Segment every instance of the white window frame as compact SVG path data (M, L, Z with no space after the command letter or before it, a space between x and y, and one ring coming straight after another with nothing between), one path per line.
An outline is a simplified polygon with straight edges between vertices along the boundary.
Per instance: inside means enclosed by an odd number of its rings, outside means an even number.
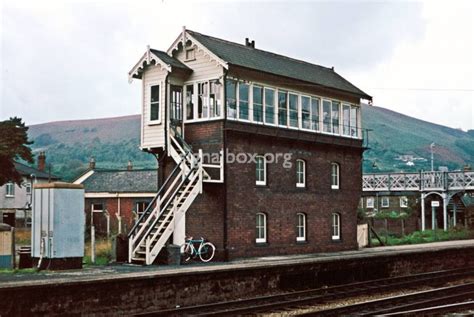
M306 214L302 213L297 213L297 233L296 240L297 242L301 242L306 241ZM300 228L302 232L302 235L300 235Z
M389 203L389 197L387 196L382 196L381 199L381 207L384 208L389 208L390 204Z
M136 211L138 215L141 215L146 209L149 203L150 202L144 201L136 201L135 204ZM139 212L139 204L144 204L145 208L144 208L143 212Z
M260 82L253 82L231 77L229 77L225 80L231 80L236 82L236 109L237 113L235 118L227 117L227 119L263 125L276 126L292 129L324 134L347 138L362 139L360 116L360 106L344 100L337 99L311 94L307 94L297 91L291 91L285 88L270 85ZM313 100L317 100L318 106L317 108L319 117L314 130L312 125L311 129L303 128L302 117L302 97L311 98L311 123L313 118ZM253 86L263 88L264 97L263 98L263 122L258 122L253 119ZM243 119L239 118L240 112L240 102L238 94L239 90L239 83L244 83L249 85L249 119ZM298 127L294 127L290 125L290 116L289 103L290 95L296 95L298 104ZM286 93L287 100L286 107L287 125L279 125L279 109L278 96L280 92ZM274 98L273 102L274 108L274 122L266 122L266 90L272 90L274 94ZM329 102L330 108L328 122L329 120L329 131L324 131L323 108L324 101ZM344 118L343 116L344 108L350 106L350 113L349 124L351 127L349 134L344 133ZM338 105L338 132L334 133L333 118L332 114L333 106L337 101ZM223 107L222 112L227 110L226 99L222 103ZM214 120L214 118L210 118L206 120ZM225 84L223 88L225 91Z
M266 157L263 155L259 155L257 156L256 157L256 185L263 186L265 186L267 183L267 164ZM257 171L259 171L259 160L262 159L263 159L263 180L258 179L257 177ZM258 173L259 176L261 174L259 173Z
M96 213L100 213L104 212L105 208L104 210L104 204L102 203L92 203L91 206L91 212ZM102 207L102 209L96 209L95 206L97 205L101 205Z
M302 188L306 187L306 161L302 159L297 159L296 162L296 176L297 178L296 187ZM300 163L302 167L302 172L300 169L299 171ZM302 175L302 179L300 183L300 175Z
M29 182L27 182L23 185L25 185L25 190L27 195L31 195L32 191L32 184Z
M366 200L366 208L374 208L375 204L375 198L373 197L367 197Z
M408 208L408 197L406 196L401 196L400 199L400 208Z
M256 124L265 124L265 90L263 86L257 85L251 85L251 94L252 98L251 99L251 103L250 101L248 102L252 105L251 120L252 122ZM254 90L256 89L261 89L261 116L262 120L260 121L256 121L255 118L255 112L254 114L255 109L255 105Z
M196 51L194 47L187 47L184 53L185 61L192 61L196 59L195 52L196 54Z
M332 162L331 165L331 189L339 189L340 187L340 164L339 164L336 162ZM334 174L334 166L336 166L336 174ZM334 183L334 180L336 180L336 183Z
M187 119L187 116L184 116L184 122L188 123L208 121L213 121L223 119L226 114L222 111L227 111L227 108L225 104L226 100L224 99L225 91L225 83L221 83L223 82L217 78L213 77L214 78L202 79L195 81L188 81L183 83L183 97L187 97L187 86L193 86L193 119ZM198 118L199 94L199 84L206 83L207 81L208 89L207 100L208 108L207 117ZM212 83L216 82L217 80L220 84L219 98L215 98L214 102L220 103L217 108L219 115L217 116L211 116L211 100L210 96ZM183 101L183 107L186 106L187 108L187 102ZM232 118L228 117L228 119L237 120L237 118Z
M5 186L5 197L6 197L10 198L15 197L15 183L11 182L7 182Z
M332 216L331 226L332 232L332 240L340 240L341 225L340 214L338 213L333 213Z
M267 217L265 213L260 212L256 214L256 238L255 242L258 243L266 243L267 241ZM263 224L261 224L259 220L261 216L262 220L263 218ZM260 236L260 233L263 233L263 236Z
M152 82L147 85L148 97L147 103L148 111L148 125L156 125L161 124L162 110L163 103L162 102L163 98L162 97L162 83L160 82ZM159 92L159 101L157 102L152 103L154 104L158 104L158 119L154 120L151 119L151 112L152 106L151 95L152 87L155 87L153 86L158 86Z

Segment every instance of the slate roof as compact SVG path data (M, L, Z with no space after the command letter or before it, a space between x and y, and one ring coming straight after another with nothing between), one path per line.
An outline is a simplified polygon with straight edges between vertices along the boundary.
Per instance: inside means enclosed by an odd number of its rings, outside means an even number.
M170 56L165 52L154 49L151 49L149 50L164 62L170 66L179 68L192 71L189 67L182 63L178 60Z
M124 170L105 170L95 169L93 174L81 183L84 184L85 192L88 192L137 193L139 192L154 193L158 192L157 179L157 169L130 170L132 171Z
M37 179L47 179L51 178L51 180L59 180L60 178L56 176L51 174L51 177L48 172L41 171L37 169L18 162L14 162L15 167L18 172L23 176L25 176L29 178L33 173Z
M367 99L373 98L336 73L333 69L291 58L270 52L253 48L240 44L205 35L194 31L187 30L188 33L213 53L223 60L230 64L248 68L264 72L287 77L351 93Z

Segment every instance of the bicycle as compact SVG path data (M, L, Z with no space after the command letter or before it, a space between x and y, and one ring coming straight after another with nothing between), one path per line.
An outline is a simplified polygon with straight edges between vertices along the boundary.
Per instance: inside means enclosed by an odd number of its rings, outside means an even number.
M190 238L186 238L186 242L182 245L180 251L181 251L182 259L186 262L191 261L189 260L194 259L199 256L200 260L203 262L207 262L211 261L214 256L215 252L215 247L212 243L207 241L202 237L199 239L193 239L193 237L188 237ZM198 246L196 249L196 244Z

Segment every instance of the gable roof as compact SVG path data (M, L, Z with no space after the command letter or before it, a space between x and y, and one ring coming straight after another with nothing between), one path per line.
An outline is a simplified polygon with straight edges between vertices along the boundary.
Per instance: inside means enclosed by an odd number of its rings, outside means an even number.
M36 178L41 179L46 179L57 180L61 179L59 177L37 169L18 162L14 162L14 165L16 169L22 176L29 177L33 174L34 174Z
M150 49L151 52L161 60L168 65L174 67L192 71L192 69L187 66L177 59L168 55L166 52L154 49Z
M124 170L106 170L94 169L92 174L84 180L82 182L86 193L94 192L113 193L155 193L158 191L157 180L157 169L130 170L132 171Z
M189 34L218 57L230 64L290 78L299 80L318 85L339 90L353 94L365 99L371 100L373 98L336 73L333 69L291 58L285 56L262 50L202 34L191 30L185 30Z

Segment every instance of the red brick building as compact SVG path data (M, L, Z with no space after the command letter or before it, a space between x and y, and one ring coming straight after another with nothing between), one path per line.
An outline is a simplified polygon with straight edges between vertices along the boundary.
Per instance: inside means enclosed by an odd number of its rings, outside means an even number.
M128 75L142 80L142 115L141 148L159 157L162 188L153 203L130 234L130 260L150 264L167 243L183 244L185 235L205 237L216 245L218 257L222 259L256 256L308 253L356 249L357 207L361 192L361 163L363 148L360 108L360 100L372 98L331 69L257 49L253 40L242 45L184 29L167 52L148 49Z
M97 169L93 167L86 172L73 182L84 185L85 197L86 229L94 225L97 235L103 236L120 233L127 233L134 224L137 218L145 209L157 192L157 169L151 170L147 169L135 170L131 169L125 170Z

